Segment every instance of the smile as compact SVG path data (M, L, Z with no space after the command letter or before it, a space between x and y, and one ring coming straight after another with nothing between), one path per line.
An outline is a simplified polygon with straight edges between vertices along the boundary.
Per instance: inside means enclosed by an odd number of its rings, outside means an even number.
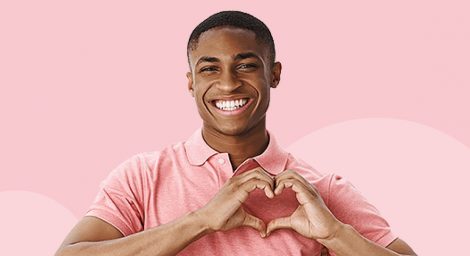
M243 99L224 101L226 100L218 100L214 101L215 106L220 109L223 110L228 111L232 111L242 107L248 102L248 99L244 98Z
M240 98L242 99L230 100L216 100L212 101L212 105L216 108L217 112L224 115L236 115L241 113L248 108L249 105L251 104L252 100L248 98Z

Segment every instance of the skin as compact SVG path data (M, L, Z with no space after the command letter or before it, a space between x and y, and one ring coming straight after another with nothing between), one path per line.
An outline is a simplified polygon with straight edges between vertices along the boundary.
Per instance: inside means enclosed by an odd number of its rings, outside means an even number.
M350 226L337 220L326 206L316 189L295 171L287 170L273 177L259 167L235 176L231 177L211 200L201 208L169 223L125 237L113 226L95 217L84 217L67 236L55 255L174 255L199 238L216 231L224 231L246 226L257 230L262 238L281 228L289 228L306 237L319 242L338 255L415 255L412 249L401 239L397 239L386 248L378 246L364 238ZM190 70L187 74L188 82L188 90L194 98L200 115L203 120L203 136L208 145L220 152L228 152L234 170L246 159L261 154L267 147L269 140L265 126L270 96L270 88L276 88L280 81L281 63L269 61L267 47L257 41L254 33L247 30L224 27L210 30L201 35L196 49L190 52ZM295 193L300 206L291 216L274 220L267 224L244 211L241 206L251 192L256 189L263 190L266 196L271 198L281 193L284 189L291 187ZM242 115L229 117L219 115L211 102L222 97L249 98L254 101Z
M282 65L279 61L272 64L268 57L268 50L265 45L257 43L253 32L239 29L225 27L212 29L204 33L200 36L197 48L190 53L191 72L186 73L188 80L188 89L195 99L198 110L203 122L202 133L207 144L219 152L228 152L234 169L238 167L245 159L261 154L267 146L269 141L265 126L266 122L266 112L268 108L270 99L270 88L275 88L279 84ZM222 99L226 97L238 98L249 98L254 101L242 115L228 117L218 114L212 102L215 99ZM244 57L237 58L239 54Z

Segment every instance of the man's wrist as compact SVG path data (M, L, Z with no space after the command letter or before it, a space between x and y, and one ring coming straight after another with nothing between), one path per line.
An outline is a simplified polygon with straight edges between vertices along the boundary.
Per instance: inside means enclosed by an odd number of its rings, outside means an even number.
M350 225L342 223L343 222L338 222L338 224L331 235L323 239L318 239L317 241L322 244L329 248L334 247L335 247L341 244L342 239L348 236L348 233L354 232L354 228Z
M346 224L342 224L335 234L327 239L321 240L318 241L328 248L329 250L334 252L339 255L392 255L390 251L386 252L386 254L380 254L385 252L377 249L385 249L372 246L375 245L360 235L354 228L353 226Z
M205 217L205 215L201 213L202 212L198 210L196 211L191 212L187 215L190 220L200 232L201 234L201 236L209 234L214 232L214 231L210 226L208 222Z

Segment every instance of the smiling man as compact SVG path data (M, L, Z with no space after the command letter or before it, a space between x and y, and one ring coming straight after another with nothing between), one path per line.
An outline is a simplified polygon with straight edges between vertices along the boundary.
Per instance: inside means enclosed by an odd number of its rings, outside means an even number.
M321 173L282 149L277 143L274 135L266 129L266 114L270 100L270 90L278 86L281 74L281 63L275 60L275 48L271 34L263 22L248 14L236 11L227 11L212 15L197 26L190 36L187 49L190 70L187 74L189 92L195 100L203 125L188 140L170 146L160 151L137 154L118 166L102 184L98 195L87 213L68 235L56 255L272 255L397 255L415 255L412 249L392 232L388 224L371 204L366 201L352 185L337 175Z

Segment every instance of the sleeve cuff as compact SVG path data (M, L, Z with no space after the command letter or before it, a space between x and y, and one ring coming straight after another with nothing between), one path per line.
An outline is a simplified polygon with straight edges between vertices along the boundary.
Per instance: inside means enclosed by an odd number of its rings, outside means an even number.
M387 232L385 235L374 241L377 244L383 247L387 247L389 245L395 240L398 238L392 231Z
M120 231L123 235L123 236L127 236L132 234L134 233L130 227L122 220L117 216L107 211L99 209L91 209L84 215L87 216L91 216L96 217L108 223Z

